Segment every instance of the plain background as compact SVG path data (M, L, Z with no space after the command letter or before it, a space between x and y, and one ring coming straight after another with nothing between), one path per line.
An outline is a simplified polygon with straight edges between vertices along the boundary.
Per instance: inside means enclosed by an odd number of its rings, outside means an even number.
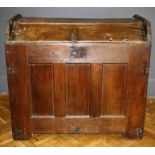
M131 8L103 8L105 7L99 8L79 8L73 7L75 8L0 8L0 92L7 92L8 90L7 82L6 69L5 63L4 46L5 22L11 17L18 13L22 14L24 16L46 17L65 18L124 18L129 18L133 16L134 14L138 14L150 20L152 25L152 50L151 59L150 70L149 83L148 96L155 96L155 37L154 39L155 33L155 8L135 8L137 7Z

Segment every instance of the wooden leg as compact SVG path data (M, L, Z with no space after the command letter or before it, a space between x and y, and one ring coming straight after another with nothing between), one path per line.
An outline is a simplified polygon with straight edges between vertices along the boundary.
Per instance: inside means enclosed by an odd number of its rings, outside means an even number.
M11 113L12 134L13 138L16 140L21 140L28 139L30 138L32 134L31 129L31 106L30 89L29 70L29 66L27 60L27 49L25 45L19 45L9 46L9 44L6 48L9 53L8 55L7 53L7 68L9 68L7 71L8 75L9 96L10 109ZM10 71L10 68L11 68L12 71Z
M150 56L149 47L146 45L141 46L137 45L139 46L131 46L130 51L130 55L128 68L127 85L127 93L126 112L127 120L126 137L128 137L130 139L142 139L143 137L143 132L145 113L145 107L147 95L147 88L148 76L148 72L140 72L141 68L144 68L141 66L145 66L149 64L149 60L148 62ZM145 57L141 57L142 54Z
M126 132L127 133L122 133L123 138L124 137L127 137L127 139L139 139L139 140L143 138L143 134L144 132L143 127L139 127L141 128L131 129Z
M28 140L33 136L29 133L26 133L20 129L16 128L13 130L12 131L12 135L14 140Z

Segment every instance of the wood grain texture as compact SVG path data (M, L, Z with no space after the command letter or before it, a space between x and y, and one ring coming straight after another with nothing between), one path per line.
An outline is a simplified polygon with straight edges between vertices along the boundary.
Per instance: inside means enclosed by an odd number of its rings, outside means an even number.
M128 57L127 44L121 43L95 43L89 43L83 42L85 43L79 43L77 42L75 46L77 49L80 48L84 48L86 52L86 56L82 58L72 58L70 57L72 49L72 43L66 43L60 42L58 43L48 43L40 44L42 43L36 44L32 44L28 45L28 59L29 63L128 63Z
M102 98L102 115L123 115L124 113L124 109L126 97L126 83L127 65L125 64L104 64L103 67L103 74L102 79L103 77L102 88ZM119 102L116 102L117 101Z
M100 116L101 114L102 97L102 75L103 77L102 73L103 69L102 64L91 64L91 81L90 96L90 100L89 113L90 117Z
M95 118L73 118L75 117L69 118L45 118L41 117L43 118L32 118L32 129L33 133L124 133L125 131L125 117L115 117Z
M38 65L34 64L30 65L30 71L31 83L31 87L32 105L32 109L33 115L53 115L54 107L54 101L53 78L53 65L37 64Z
M67 79L66 90L67 91L66 94L67 111L67 115L88 115L89 111L89 97L90 79L90 65L88 64L67 64L67 70L66 68L67 76L66 74Z
M58 117L62 117L66 115L66 65L64 64L53 64L54 66L54 116Z
M6 51L9 53L6 53L7 68L8 78L9 89L10 101L10 107L12 112L11 115L12 125L13 137L16 139L27 139L31 137L31 107L30 88L29 73L29 69L27 59L27 49L25 45L14 45L10 46L6 46Z
M148 72L143 68L148 67L149 67L150 50L150 46L145 44L143 46L139 45L135 46L130 44L129 53L130 51L129 65L128 72L127 91L127 97L126 114L128 117L128 131L127 133L129 137L133 137L133 138L137 136L136 131L136 130L141 129L142 131L144 127L145 107L146 100L147 94L147 90L148 76Z
M21 18L16 21L15 28L15 32L17 33L13 33L13 39L17 41L21 41L22 40L26 41L29 40L33 41L44 40L54 40L67 41L71 39L71 35L73 30L76 30L78 33L78 39L79 41L83 40L87 41L88 40L100 40L109 41L111 37L114 41L123 41L127 38L130 42L131 40L138 41L136 40L144 41L146 36L144 30L142 29L143 27L143 23L141 20L129 19L115 19L117 20L111 19L106 20L102 19L98 20L88 19L83 20L71 19L73 20L61 19L57 20L51 19L39 19L27 18L25 19Z
M16 146L20 147L27 146L34 146L32 147L39 146L44 146L42 147L51 146L81 146L90 146L94 147L95 146L99 147L106 146L145 146L155 146L155 128L154 119L155 115L154 111L155 107L155 99L153 98L149 98L147 103L146 106L146 110L145 127L144 138L141 140L128 140L124 138L121 137L120 134L34 134L32 138L29 140L25 141L21 140L17 141L13 140L10 122L11 121L10 116L10 111L9 106L8 95L6 95L0 94L0 145L1 147L8 146L12 146L12 147Z

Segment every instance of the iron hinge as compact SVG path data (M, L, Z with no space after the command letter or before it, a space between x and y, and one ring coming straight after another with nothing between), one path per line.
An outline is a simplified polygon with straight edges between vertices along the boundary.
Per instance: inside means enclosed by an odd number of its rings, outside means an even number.
M7 73L10 74L15 73L14 69L12 67L8 67L7 69Z
M141 74L148 75L149 73L149 64L148 63L144 63L144 64L138 67L139 72L138 70L138 72Z
M143 133L144 131L142 127L141 127L139 128L138 128L135 130L137 138L140 139L143 137Z
M145 75L149 74L149 66L146 64L144 68L144 73Z

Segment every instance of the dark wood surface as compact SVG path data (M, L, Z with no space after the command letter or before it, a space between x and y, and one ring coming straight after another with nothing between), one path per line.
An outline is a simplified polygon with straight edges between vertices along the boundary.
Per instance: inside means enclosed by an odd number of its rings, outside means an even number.
M101 116L101 111L102 95L102 79L103 65L99 63L97 64L91 64L91 76L90 74L91 81L90 96L89 111L90 118L91 117L97 117Z
M66 69L66 89L66 101L67 105L66 114L69 115L88 115L89 111L89 100L90 82L90 65L88 64L67 64Z
M139 129L143 131L144 126L145 106L147 94L148 73L150 54L150 47L147 45L142 45L144 46L139 45L135 46L136 45L130 45L130 52L128 69L127 88L127 95L126 93L127 99L126 110L126 114L128 117L128 130L129 136L136 136L134 137L138 136L133 133L135 133L135 129Z
M125 118L123 117L119 117L107 118L109 117L103 118L76 118L73 117L69 118L54 118L56 119L50 118L32 118L32 129L34 133L121 133L125 132Z
M67 41L71 39L72 30L73 31L77 31L78 35L78 39L79 41L84 40L97 40L97 41L101 40L105 40L109 41L112 37L112 40L117 41L122 41L126 39L132 41L132 40L136 41L140 40L141 41L145 41L145 33L143 29L142 30L143 24L141 20L129 19L109 19L105 20L101 19L99 20L91 19L93 20L88 19L84 20L76 19L65 20L61 19L48 19L26 18L21 18L16 21L16 23L14 27L15 32L13 34L13 39L17 41L28 40L34 41L41 40L65 40Z
M123 63L127 63L129 58L127 48L127 44L121 43L111 43L113 44L107 43L76 43L76 47L78 48L83 47L85 50L85 57L74 58L70 57L72 49L72 43L63 43L59 42L61 43L55 43L45 44L47 43L41 44L37 43L37 44L28 45L28 59L29 63L76 63ZM118 48L115 47L117 46Z
M103 67L103 80L102 84L103 86L102 91L103 89L102 104L102 115L124 115L124 107L126 99L126 83L127 69L127 65L125 64L104 64Z
M16 139L29 139L33 133L121 133L130 138L142 138L143 134L148 75L151 47L150 34L151 36L150 26L149 22L136 15L133 19L101 20L70 20L25 18L18 16L10 21L7 27L6 38L6 54L8 78L13 136ZM105 36L109 31L111 36ZM23 29L26 25L26 30ZM64 40L69 42L62 42Z
M53 71L54 77L54 103L57 103L55 104L54 105L54 115L57 117L65 117L66 113L66 65L61 63L59 64L54 64L54 73Z
M31 66L30 64L30 68L31 84L32 104L33 114L36 115L53 115L54 103L54 97L53 80L53 65L40 65L32 64Z
M13 137L16 139L27 139L31 137L31 103L30 92L29 67L27 61L27 55L26 46L21 45L7 46L6 44L6 56L7 68L8 78L9 96L11 112L11 120L13 133Z

